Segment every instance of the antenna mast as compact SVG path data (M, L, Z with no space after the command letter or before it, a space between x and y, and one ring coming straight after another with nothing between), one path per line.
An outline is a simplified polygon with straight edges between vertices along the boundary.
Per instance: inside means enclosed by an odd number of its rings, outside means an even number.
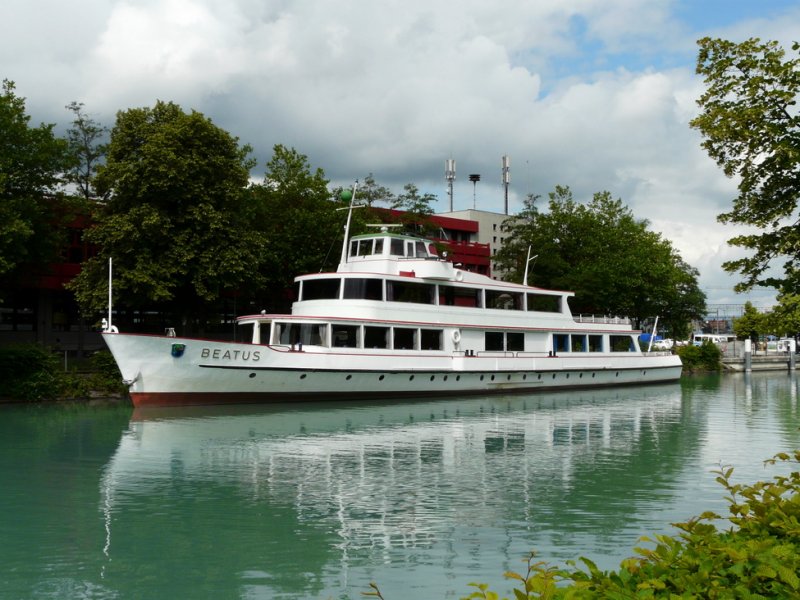
M505 201L505 214L508 215L508 193L510 181L510 158L508 155L504 155L501 162L502 166L502 183L505 189L504 191Z
M476 185L479 180L480 182L480 177L481 178L479 174L470 174L469 176L469 180L474 183L473 184L473 209L477 208L476 207Z
M456 177L456 161L453 159L446 159L445 172L445 177L448 183L448 192L450 203L450 212L453 212L453 183Z

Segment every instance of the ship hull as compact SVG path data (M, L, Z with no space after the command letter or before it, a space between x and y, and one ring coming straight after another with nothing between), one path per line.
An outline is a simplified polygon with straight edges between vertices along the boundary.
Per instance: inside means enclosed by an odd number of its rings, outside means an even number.
M538 353L500 353L484 352L469 356L459 352L386 351L382 353L368 350L307 347L296 351L286 347L159 336L105 333L104 337L128 386L134 406L175 406L379 398L395 398L502 393L526 393L553 389L601 387L677 381L681 372L680 358L667 353L632 354L628 353L571 353L560 357Z

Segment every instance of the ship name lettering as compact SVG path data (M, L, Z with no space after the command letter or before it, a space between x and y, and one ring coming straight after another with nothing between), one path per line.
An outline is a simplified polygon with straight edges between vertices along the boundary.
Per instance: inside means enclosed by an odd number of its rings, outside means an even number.
M227 350L218 349L202 348L201 351L201 358L209 358L227 360L260 361L260 351Z

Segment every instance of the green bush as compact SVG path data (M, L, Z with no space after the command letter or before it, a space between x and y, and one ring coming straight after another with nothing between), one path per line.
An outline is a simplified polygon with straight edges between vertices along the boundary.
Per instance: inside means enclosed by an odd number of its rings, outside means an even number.
M687 522L676 524L680 532L677 536L658 535L654 540L643 538L648 543L655 543L654 548L635 548L638 556L624 560L617 571L601 572L591 560L581 557L585 570L570 561L567 569L560 569L529 557L525 574L510 572L505 575L521 584L513 590L515 600L604 598L621 599L646 598L700 598L707 599L748 598L800 598L800 473L794 471L788 476L777 476L770 482L760 482L748 486L731 483L732 467L716 470L717 480L727 491L729 515L724 529L714 524L723 518L709 511ZM477 590L463 599L499 600L499 596L484 584L470 584ZM800 450L791 455L782 452L766 462L800 464Z
M0 348L0 397L20 401L36 401L55 398L59 395L60 384L58 371L59 367L56 356L42 347L32 344Z
M0 399L33 402L47 400L88 398L94 393L123 394L127 388L122 382L122 377L112 356L109 351L100 351L90 357L87 370L83 373L64 371L57 356L41 346L32 344L5 348L0 348Z
M719 347L715 344L709 341L704 341L701 346L690 345L678 347L676 351L680 357L683 364L683 369L687 371L720 371L722 364L722 353Z

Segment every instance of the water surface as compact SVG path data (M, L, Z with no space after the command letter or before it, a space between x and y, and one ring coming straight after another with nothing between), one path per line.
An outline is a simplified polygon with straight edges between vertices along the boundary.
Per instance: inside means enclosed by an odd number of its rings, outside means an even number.
M376 580L386 598L457 598L469 594L468 582L481 581L508 595L512 586L501 575L507 569L519 570L531 549L555 564L586 555L604 568L613 568L632 552L640 535L673 531L670 524L709 510L725 511L724 493L710 472L721 464L733 465L735 481L750 482L771 477L777 471L762 464L776 452L800 448L798 382L793 374L774 372L685 378L681 383L644 387L392 403L315 403L224 408L136 410L126 406L17 406L0 409L0 585L4 598L357 598Z

